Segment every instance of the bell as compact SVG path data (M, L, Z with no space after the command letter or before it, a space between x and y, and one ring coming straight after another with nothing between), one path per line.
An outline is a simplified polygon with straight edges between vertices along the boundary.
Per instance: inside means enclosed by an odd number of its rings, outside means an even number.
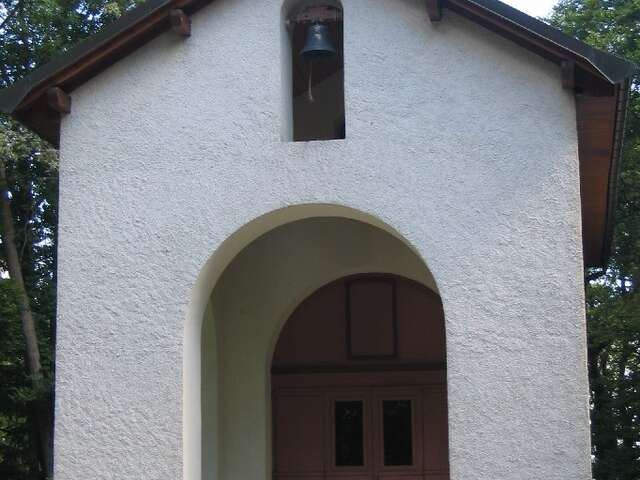
M335 55L336 51L331 41L328 27L326 25L318 23L313 23L309 28L307 32L306 41L304 46L300 53L303 59L307 61L312 61L330 57Z

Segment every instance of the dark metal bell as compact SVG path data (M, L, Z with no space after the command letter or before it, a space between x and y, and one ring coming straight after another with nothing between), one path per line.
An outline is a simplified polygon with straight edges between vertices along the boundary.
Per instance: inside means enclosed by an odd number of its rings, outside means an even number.
M305 60L310 61L330 57L335 55L336 51L331 41L328 27L326 25L319 23L315 23L311 25L307 31L307 35L305 44L300 54Z

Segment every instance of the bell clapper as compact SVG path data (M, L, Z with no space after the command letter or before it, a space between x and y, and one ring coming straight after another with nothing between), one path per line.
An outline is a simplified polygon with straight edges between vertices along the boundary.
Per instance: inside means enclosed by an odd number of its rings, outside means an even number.
M315 102L312 91L312 82L313 66L313 62L312 60L309 64L309 69L308 90L308 99L311 103Z

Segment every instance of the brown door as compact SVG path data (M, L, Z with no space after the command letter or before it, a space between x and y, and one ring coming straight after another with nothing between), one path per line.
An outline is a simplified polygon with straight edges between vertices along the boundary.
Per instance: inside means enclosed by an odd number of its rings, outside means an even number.
M274 391L274 478L280 480L324 479L345 480L442 480L447 479L446 438L446 412L442 411L444 395L439 388L431 386L371 386L363 388L287 388ZM443 417L445 431L441 430Z
M416 282L392 275L364 274L342 278L319 289L301 303L287 321L278 340L272 361L273 413L273 475L275 480L448 480L448 470L444 310L439 296Z

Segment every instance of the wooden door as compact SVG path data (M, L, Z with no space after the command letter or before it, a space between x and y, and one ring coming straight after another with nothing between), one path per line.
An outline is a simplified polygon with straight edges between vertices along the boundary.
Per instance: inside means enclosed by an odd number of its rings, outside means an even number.
M275 389L273 398L274 412L274 480L443 480L448 479L446 420L446 400L443 389L437 385L381 386L372 385L353 388L328 386L321 387L291 387Z

